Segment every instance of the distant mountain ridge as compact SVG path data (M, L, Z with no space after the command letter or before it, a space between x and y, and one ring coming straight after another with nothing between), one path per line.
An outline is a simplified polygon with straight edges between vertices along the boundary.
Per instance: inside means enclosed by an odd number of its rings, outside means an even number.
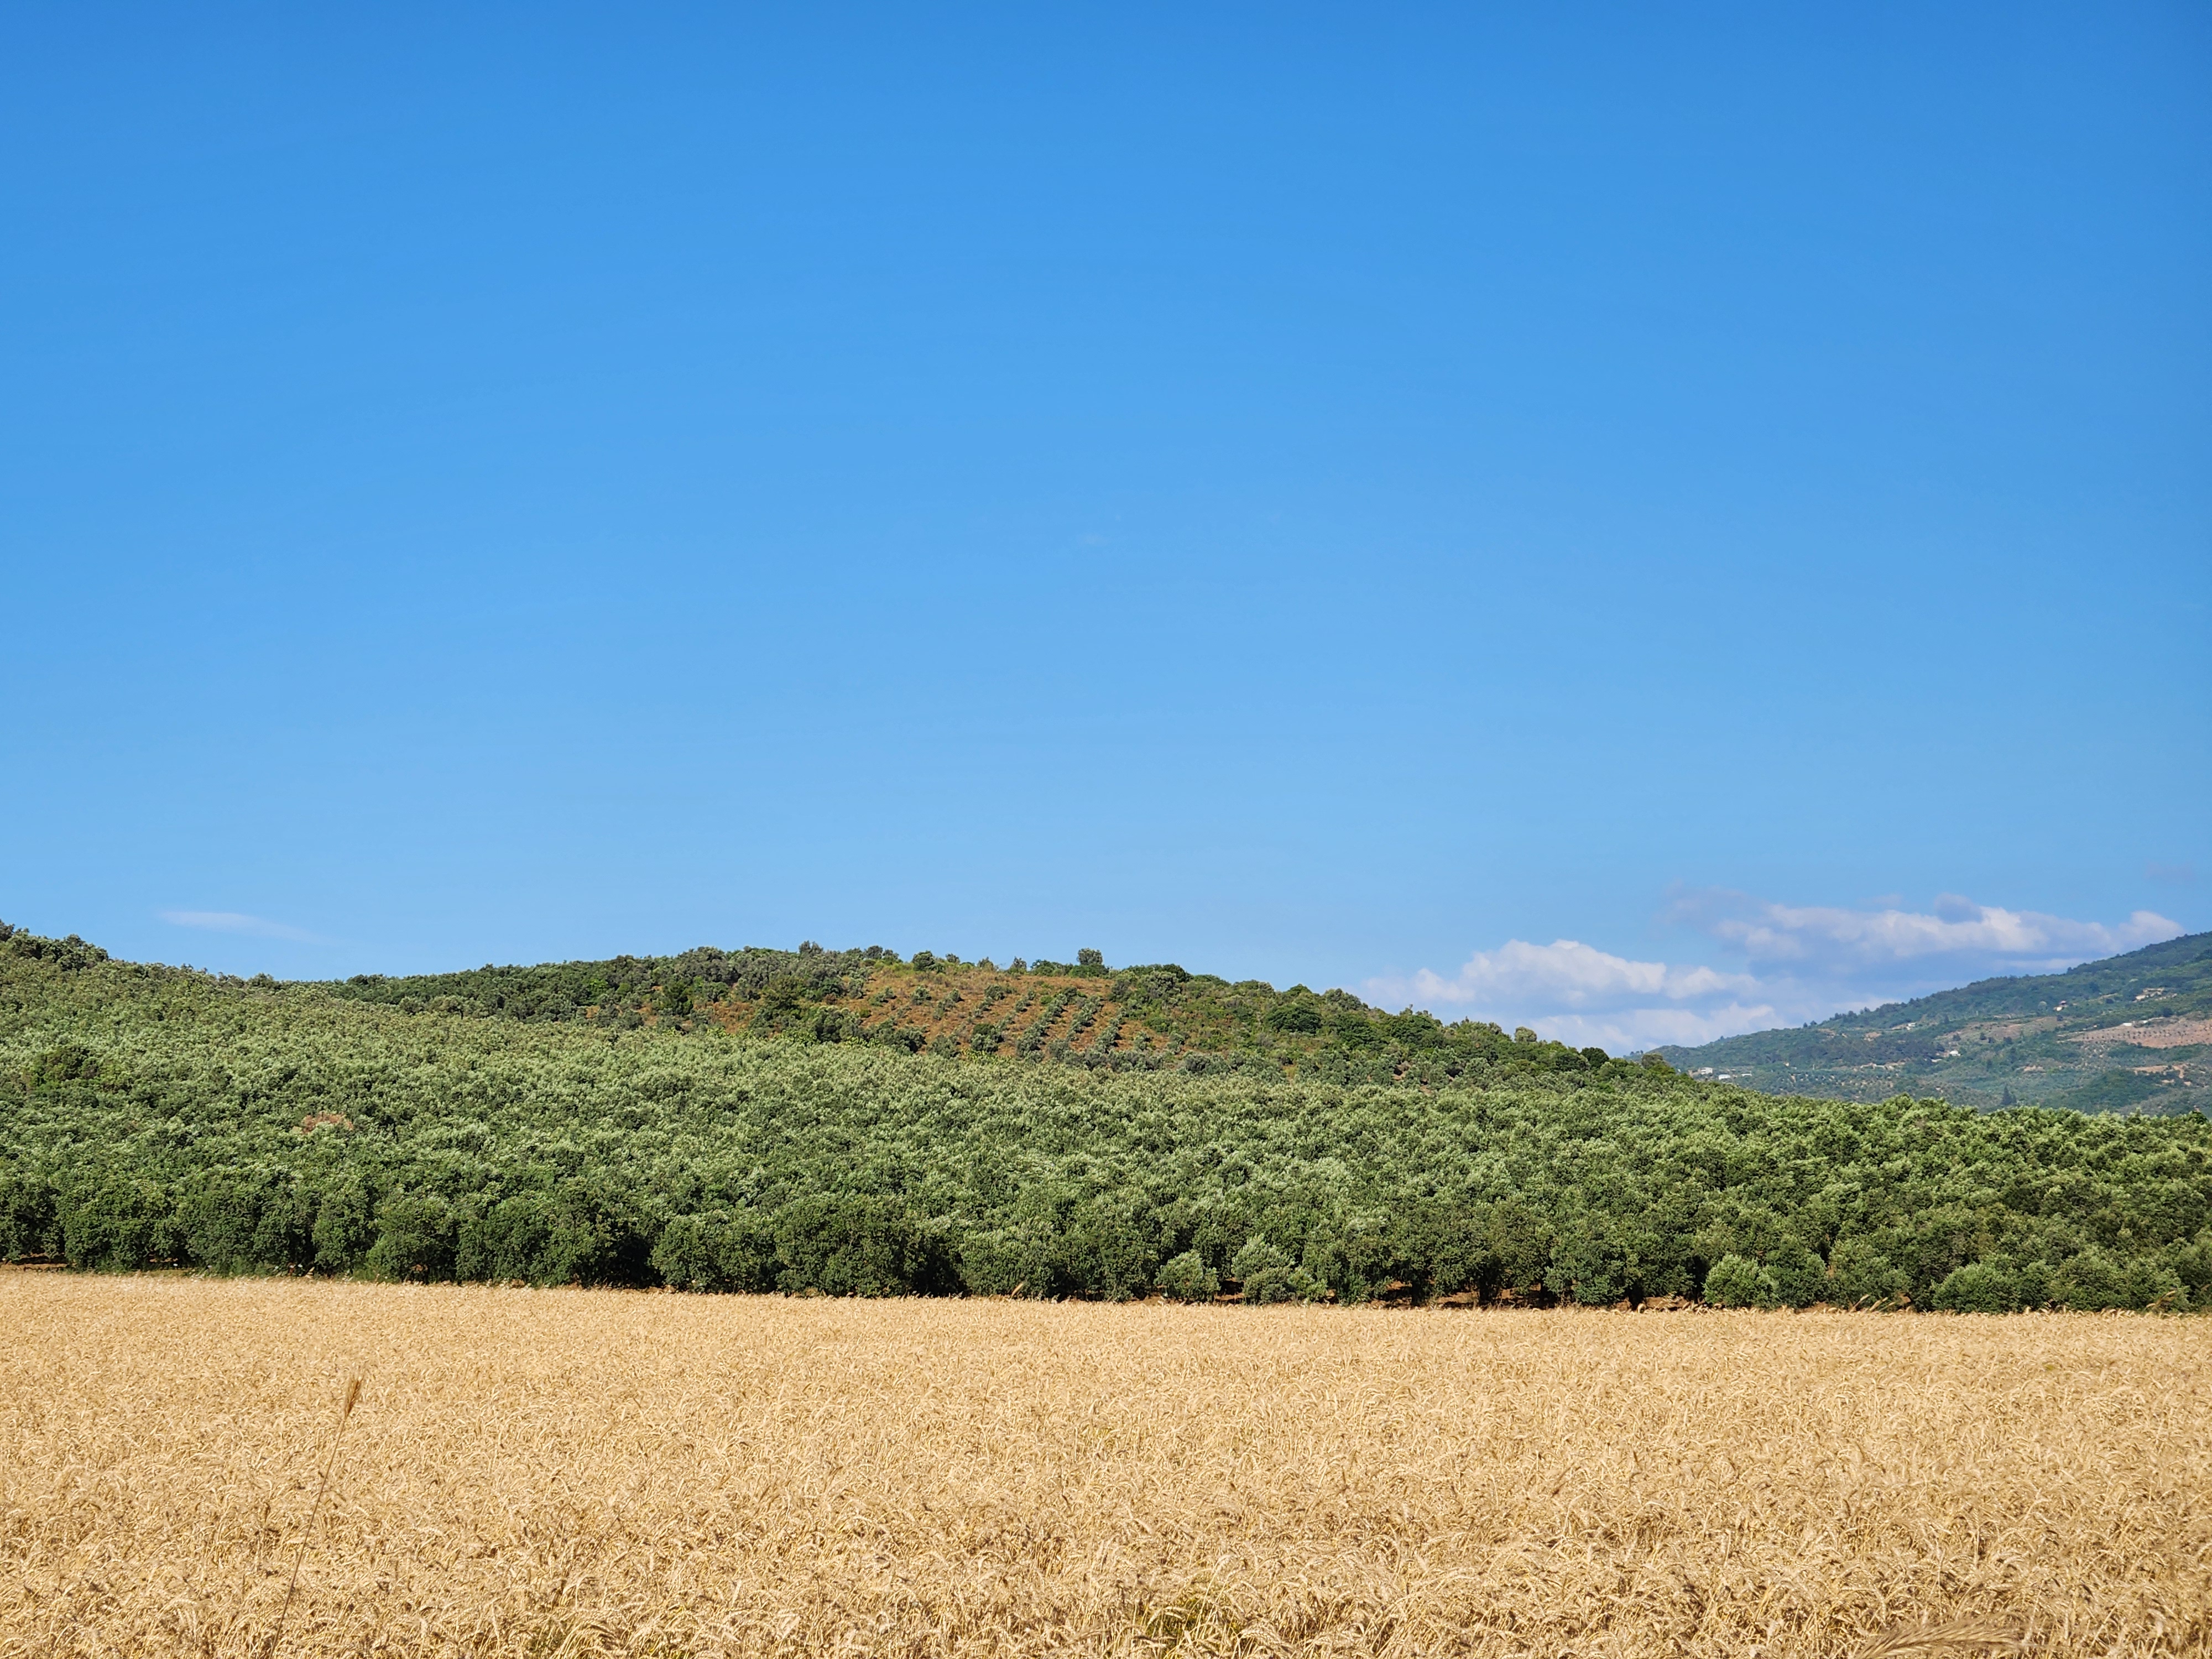
M2212 933L2198 933L2055 974L1997 978L1801 1027L1747 1034L1695 1047L1667 1046L1656 1051L1677 1068L1763 1091L1863 1101L1907 1092L1987 1109L2017 1103L2161 1115L2212 1108Z

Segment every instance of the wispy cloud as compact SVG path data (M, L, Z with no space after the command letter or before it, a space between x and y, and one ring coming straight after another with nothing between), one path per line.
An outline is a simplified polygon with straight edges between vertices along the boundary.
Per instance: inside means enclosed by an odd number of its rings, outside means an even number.
M1423 1000L1453 1006L1474 1006L1493 1001L1502 994L1534 994L1569 1007L1602 1006L1624 999L1662 998L1678 1003L1730 990L1751 989L1756 982L1748 975L1725 974L1705 966L1684 967L1622 958L1574 940L1561 939L1544 947L1514 939L1493 952L1476 951L1449 980L1425 969L1414 974L1411 988Z
M1472 955L1449 976L1429 969L1370 980L1363 988L1370 1000L1531 1026L1550 1038L1623 1051L1666 1044L1686 1045L1898 1000L1988 975L2051 971L2174 937L2184 930L2174 921L2144 910L2113 925L1985 905L1946 895L1923 913L1892 900L1866 908L1790 906L1723 889L1677 890L1661 920L1697 930L1742 967L1629 958L1569 939L1540 946L1517 939Z
M2124 923L2112 925L1980 904L1954 894L1939 896L1929 913L1909 911L1893 904L1869 909L1789 906L1725 889L1680 890L1671 900L1667 915L1741 951L1754 965L1820 966L1846 970L1876 969L1942 957L2002 964L2008 971L2051 971L2086 960L2132 950L2180 934L2180 924L2151 911L2137 910Z
M237 912L167 909L158 912L161 919L173 925L190 928L306 943L325 943L319 935L285 923Z

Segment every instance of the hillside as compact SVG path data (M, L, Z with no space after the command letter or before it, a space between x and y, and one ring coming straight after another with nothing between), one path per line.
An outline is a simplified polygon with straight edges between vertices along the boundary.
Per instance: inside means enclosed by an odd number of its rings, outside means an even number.
M803 949L331 986L244 981L109 959L93 945L16 934L0 942L0 1257L76 1266L762 1291L1590 1304L1685 1297L1764 1305L2185 1307L2212 1295L2212 1120L1972 1111L1903 1095L1873 1105L1762 1094L1470 1027L1409 1026L1325 999L1087 962L1030 975Z
M1730 1037L1697 1048L1668 1047L1656 1051L1671 1064L1692 1074L1726 1078L1748 1087L1852 1100L1875 1100L1905 1091L1987 1109L2020 1103L2089 1110L2170 1114L2208 1109L2212 1099L2212 933L2197 933L2051 975L1998 978L1805 1026Z
M1015 962L1006 969L920 951L908 961L881 948L832 951L808 943L796 950L698 948L678 956L478 969L416 977L362 976L324 987L331 995L402 1009L614 1030L712 1029L824 1042L865 1043L948 1058L1003 1057L1118 1072L1235 1073L1350 1083L1438 1082L1497 1064L1567 1073L1601 1066L1609 1056L1595 1047L1578 1050L1471 1019L1446 1025L1425 1012L1385 1012L1340 989L1317 994L1300 984L1281 992L1258 980L1233 982L1168 963L1109 969L1097 951L1079 951L1077 963Z

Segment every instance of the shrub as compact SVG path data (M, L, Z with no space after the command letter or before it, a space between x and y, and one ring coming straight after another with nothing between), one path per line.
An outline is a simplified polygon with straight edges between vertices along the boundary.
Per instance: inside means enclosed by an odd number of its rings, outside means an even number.
M1829 1299L1840 1306L1899 1306L1909 1298L1911 1282L1910 1275L1889 1259L1881 1240L1862 1235L1839 1239L1830 1253Z
M2128 1288L2123 1268L2101 1250L2093 1246L2070 1257L2060 1267L2054 1287L2054 1299L2062 1305L2079 1310L2095 1311L2127 1307Z
M135 1272L159 1261L174 1259L177 1245L170 1196L158 1182L118 1174L73 1197L62 1212L64 1253L71 1267L103 1271Z
M376 1236L362 1265L370 1276L377 1279L443 1280L453 1277L455 1220L452 1209L442 1198L431 1194L401 1194L387 1200L378 1210Z
M769 1219L748 1208L734 1212L721 1210L674 1218L663 1228L652 1253L649 1264L665 1282L682 1289L708 1291L763 1291L775 1289L778 1267L775 1232Z
M1158 1273L1158 1286L1169 1299L1179 1302L1210 1301L1218 1291L1220 1283L1215 1273L1195 1251L1187 1251L1164 1262Z
M454 1263L456 1275L465 1279L518 1280L538 1285L623 1283L615 1227L585 1194L571 1187L559 1192L517 1194L501 1200L483 1215L462 1221L459 1226Z
M2193 1305L2203 1308L2212 1297L2212 1231L2201 1232L2189 1244L2172 1246L2166 1254L2166 1264L2189 1292ZM4 1182L0 1182L0 1193L4 1193Z
M2177 1312L2186 1311L2191 1304L2188 1293L2174 1272L2154 1261L2137 1258L2128 1263L2124 1281L2125 1307Z
M1241 1291L1246 1304L1259 1305L1294 1300L1310 1301L1321 1298L1328 1287L1301 1267L1293 1266L1286 1252L1256 1235L1247 1241L1231 1263L1231 1276L1240 1281Z
M1485 1267L1490 1269L1484 1285L1486 1291L1509 1289L1524 1296L1543 1289L1553 1246L1553 1232L1549 1220L1533 1204L1510 1197L1490 1206L1486 1218Z
M1709 1272L1705 1286L1705 1299L1712 1305L1726 1308L1765 1307L1775 1305L1776 1291L1773 1281L1751 1259L1732 1253L1723 1255Z
M341 1182L324 1195L317 1208L311 1232L315 1266L326 1271L344 1272L361 1265L376 1237L376 1227L368 1190L362 1181L356 1179Z
M776 1216L775 1233L779 1268L776 1285L787 1292L815 1289L827 1294L873 1296L939 1291L954 1288L955 1279L943 1250L902 1202L892 1197L820 1194L787 1205Z
M1043 1298L1068 1289L1056 1281L1055 1247L1059 1241L1051 1227L1028 1219L1013 1226L969 1233L959 1242L958 1268L961 1287L974 1295L1006 1295Z
M1553 1247L1552 1264L1544 1279L1545 1286L1555 1295L1569 1296L1582 1305L1600 1306L1613 1304L1629 1293L1626 1267L1620 1254L1593 1231L1586 1220L1564 1230Z
M1934 1291L1931 1303L1936 1309L1956 1312L2000 1313L2014 1311L2021 1305L2020 1280L2014 1273L1998 1264L1985 1261L1966 1264L1954 1270Z
M1123 1301L1141 1294L1154 1284L1158 1259L1143 1208L1119 1197L1082 1205L1064 1228L1062 1247L1058 1255L1058 1278L1108 1301Z
M0 1165L0 1259L10 1261L48 1258L60 1254L61 1237L53 1187L42 1177L14 1166Z
M1765 1274L1773 1282L1777 1299L1783 1305L1802 1309L1820 1299L1826 1287L1826 1269L1820 1256L1802 1243L1791 1238L1767 1254L1763 1263Z
M1382 1278L1400 1279L1437 1296L1469 1289L1496 1290L1497 1269L1480 1212L1462 1205L1423 1201L1402 1206L1390 1216L1383 1245L1388 1259L1379 1268Z
M195 1264L222 1273L236 1273L269 1263L270 1252L262 1237L263 1202L256 1181L228 1172L210 1172L188 1184L177 1200L178 1219L187 1254Z
M2094 1246L2069 1257L2057 1273L2053 1297L2063 1305L2081 1310L2138 1310L2154 1308L2172 1311L2185 1310L2191 1304L2188 1291L2172 1267L2154 1259L2138 1257L2122 1263Z

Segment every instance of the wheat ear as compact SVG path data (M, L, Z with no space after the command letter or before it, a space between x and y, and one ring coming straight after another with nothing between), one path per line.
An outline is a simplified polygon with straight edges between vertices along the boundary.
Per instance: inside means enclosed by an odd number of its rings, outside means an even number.
M1886 1659L1889 1656L1954 1654L2016 1654L2025 1650L2026 1641L2019 1627L2008 1622L1972 1619L1917 1628L1894 1625L1869 1644L1860 1649L1854 1659Z

